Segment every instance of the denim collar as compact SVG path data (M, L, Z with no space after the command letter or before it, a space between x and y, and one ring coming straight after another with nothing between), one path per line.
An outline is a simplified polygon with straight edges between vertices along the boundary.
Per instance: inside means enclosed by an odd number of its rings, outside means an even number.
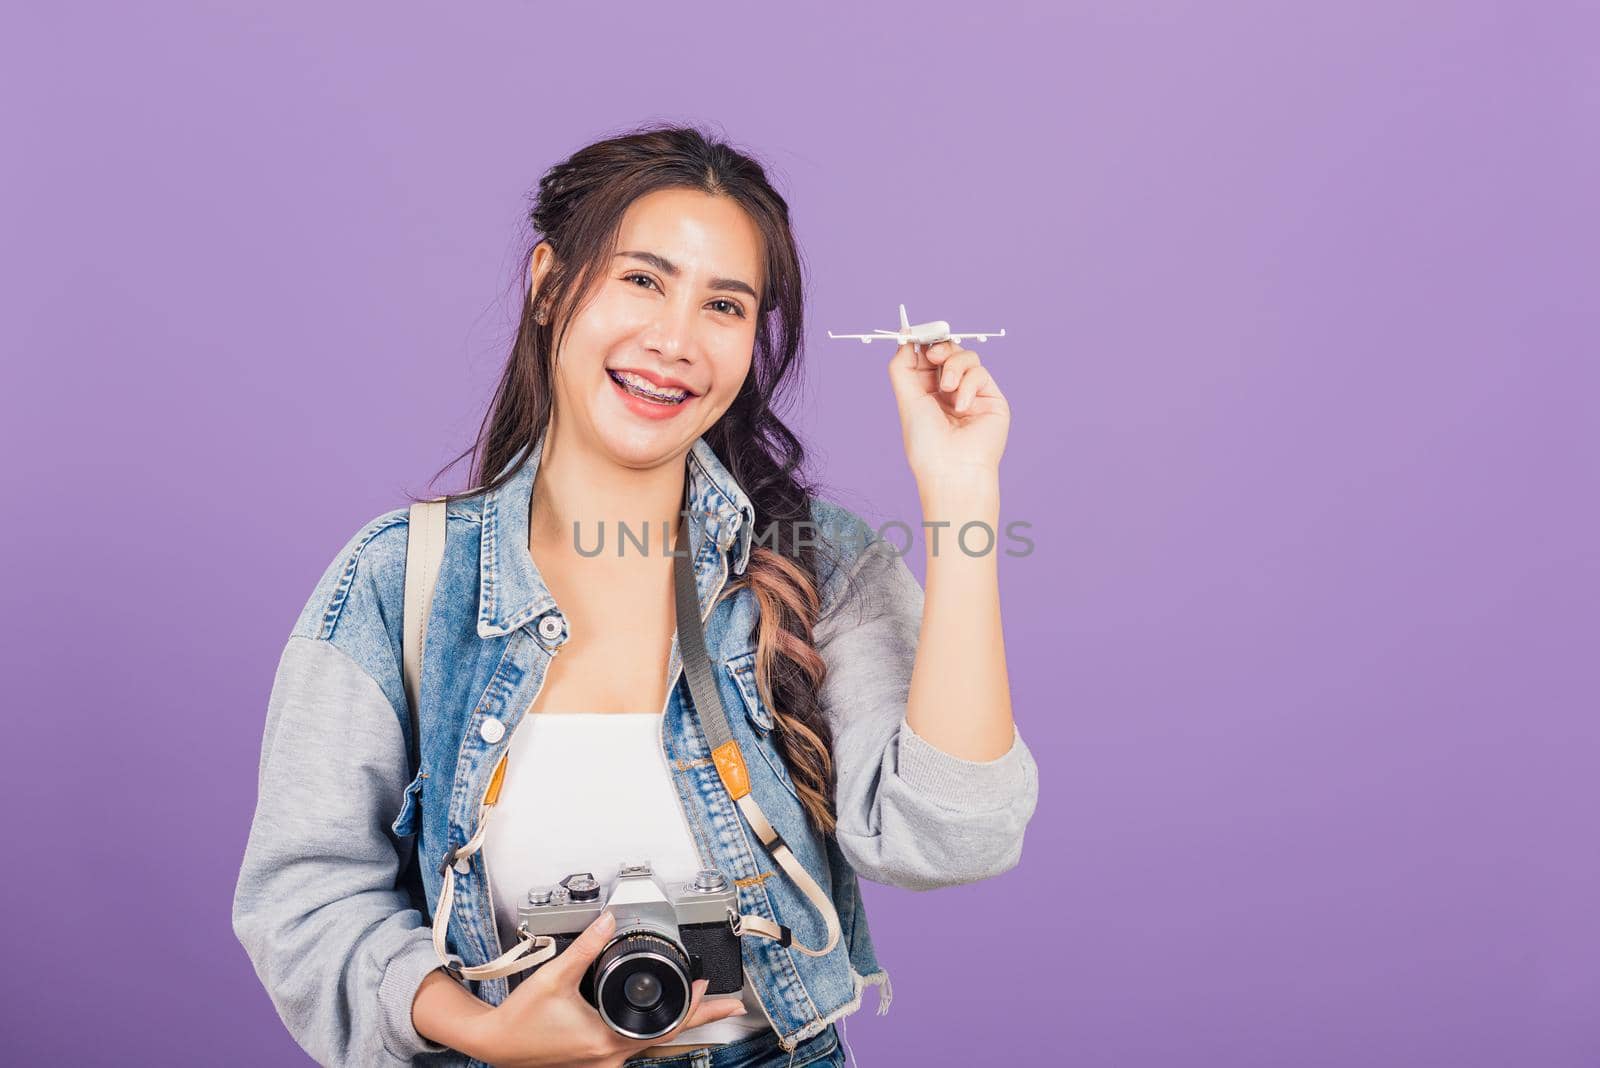
M477 633L485 638L511 633L555 607L555 602L536 567L529 551L529 513L533 488L547 430L533 444L527 458L508 482L485 495L483 503ZM733 573L742 574L747 566L755 521L753 504L702 436L698 437L688 454L687 471L693 512L690 516L690 547L698 564L700 547L707 533L714 537L720 554L732 553Z

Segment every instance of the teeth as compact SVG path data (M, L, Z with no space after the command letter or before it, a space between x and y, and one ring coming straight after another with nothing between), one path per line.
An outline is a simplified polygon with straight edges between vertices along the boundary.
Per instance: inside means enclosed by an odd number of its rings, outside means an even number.
M651 398L675 402L680 401L688 395L688 391L680 389L675 390L659 387L640 376L629 372L612 370L612 376L635 390Z

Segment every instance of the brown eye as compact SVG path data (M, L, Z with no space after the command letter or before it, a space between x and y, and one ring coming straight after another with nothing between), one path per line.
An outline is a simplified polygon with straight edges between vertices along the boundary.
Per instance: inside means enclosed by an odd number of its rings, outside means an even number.
M731 314L741 318L745 318L745 312L738 303L730 300L719 298L712 304L725 305L727 309L723 314ZM647 283L649 288L658 289L655 281L651 276L638 272L631 272L621 277L624 281L642 280Z

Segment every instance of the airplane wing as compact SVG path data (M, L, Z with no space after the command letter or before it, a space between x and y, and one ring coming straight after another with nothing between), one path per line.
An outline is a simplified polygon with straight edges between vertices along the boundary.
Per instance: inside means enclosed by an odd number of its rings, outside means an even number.
M898 342L899 335L895 333L882 331L872 334L836 334L829 331L828 336L833 339L858 339L865 343L869 343L874 340L894 340Z
M1005 332L1002 328L1001 330L978 333L953 333L948 336L948 340L959 340L965 338L973 338L981 341L985 341L992 337L1001 337L1005 336Z

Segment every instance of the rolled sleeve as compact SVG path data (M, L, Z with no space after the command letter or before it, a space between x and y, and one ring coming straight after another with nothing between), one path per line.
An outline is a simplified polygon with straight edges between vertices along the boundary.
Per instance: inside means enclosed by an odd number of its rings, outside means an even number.
M969 761L939 749L915 732L905 717L925 598L922 588L894 548L880 539L866 546L813 633L826 667L820 698L834 736L836 837L842 853L860 875L873 881L917 891L979 881L1012 869L1020 859L1024 831L1037 802L1037 766L1016 728L1010 750L991 761Z
M987 762L967 760L939 749L916 733L909 722L903 720L900 726L898 776L911 789L927 796L936 804L965 811L983 812L1009 808L1030 791L1036 778L1036 769L1032 757L1015 726L1011 748L1004 754Z
M432 944L429 928L418 928L412 940L387 963L378 990L378 1001L381 1011L380 1019L385 1047L397 1058L408 1061L420 1055L445 1051L447 1047L423 1038L412 1023L411 1010L422 981L433 970L441 966Z

